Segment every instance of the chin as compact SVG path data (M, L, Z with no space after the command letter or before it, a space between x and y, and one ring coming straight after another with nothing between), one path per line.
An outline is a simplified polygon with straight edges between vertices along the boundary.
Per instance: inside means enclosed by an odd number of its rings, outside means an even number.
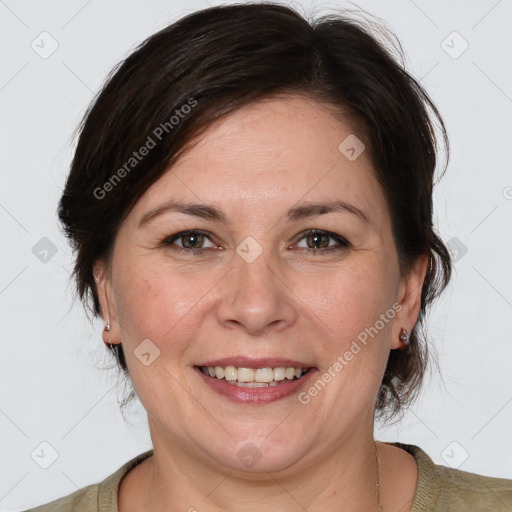
M224 449L222 453L215 453L209 452L212 459L223 465L241 476L245 475L254 477L259 474L265 475L268 480L268 472L272 473L284 471L295 464L303 458L304 444L297 445L289 440L286 442L268 439L268 434L264 434L259 441L254 438L248 438L240 439L236 441L232 439L228 446ZM300 446L300 453L296 448Z

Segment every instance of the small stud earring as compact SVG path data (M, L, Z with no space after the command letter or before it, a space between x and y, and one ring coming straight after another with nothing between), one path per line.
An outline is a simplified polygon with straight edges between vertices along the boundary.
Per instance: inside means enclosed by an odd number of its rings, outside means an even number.
M399 336L400 342L401 340L401 346L398 348L401 350L405 350L409 348L410 342L409 335L407 330L403 328L401 328Z
M108 320L107 323L104 328L104 331L108 331L107 332L111 330L110 316L108 310L107 311L107 316Z

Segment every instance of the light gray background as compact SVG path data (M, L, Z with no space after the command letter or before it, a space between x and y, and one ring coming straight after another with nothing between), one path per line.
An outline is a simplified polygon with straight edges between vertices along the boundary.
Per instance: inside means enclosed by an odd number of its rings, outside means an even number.
M211 0L184 1L154 0L142 2L114 0L30 1L0 0L0 35L2 51L0 71L1 146L0 157L0 227L1 231L0 318L1 347L0 370L0 510L15 511L41 504L105 478L132 457L151 447L143 410L136 407L125 423L116 404L123 388L116 388L116 371L101 370L111 364L101 339L102 322L89 323L80 305L72 305L73 285L68 283L73 257L58 229L55 211L73 150L72 133L108 71L146 37L184 14L218 3ZM421 80L444 116L452 143L451 164L436 190L435 203L439 228L444 240L460 247L452 283L430 317L432 341L438 351L443 381L435 373L418 401L399 425L375 431L378 440L401 441L419 445L438 463L486 475L512 478L512 265L512 175L511 171L512 93L511 54L512 1L370 0L353 3L342 2L293 3L310 13L314 4L319 13L331 7L361 7L382 18L400 39L408 57L407 66ZM39 464L50 464L53 451L41 442L49 443L59 456L46 470L32 459L31 453L40 453ZM43 236L48 238L58 251L45 254ZM47 59L38 54L51 49L52 37L59 46ZM466 41L470 47L459 55Z

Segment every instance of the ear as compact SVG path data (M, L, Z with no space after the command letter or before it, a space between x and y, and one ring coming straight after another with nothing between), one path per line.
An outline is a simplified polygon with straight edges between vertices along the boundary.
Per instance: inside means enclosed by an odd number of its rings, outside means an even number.
M421 305L421 294L429 263L429 255L425 254L417 257L412 267L406 276L402 277L399 288L397 300L401 307L398 311L394 321L391 345L392 350L400 347L400 342L399 337L401 328L404 328L410 334L418 319Z
M99 302L101 315L106 325L110 322L110 331L102 330L102 337L105 344L121 344L119 326L117 320L115 305L113 298L111 280L106 264L102 261L98 261L94 264L93 273L95 279Z

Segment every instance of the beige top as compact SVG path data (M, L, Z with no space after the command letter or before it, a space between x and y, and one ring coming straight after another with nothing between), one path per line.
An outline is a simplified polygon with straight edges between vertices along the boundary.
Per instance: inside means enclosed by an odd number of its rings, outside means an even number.
M406 450L415 457L418 467L418 482L411 512L512 512L512 480L479 475L435 464L429 456L418 446L399 443L386 443ZM122 477L138 464L153 454L152 449L132 459L100 483L87 486L80 490L42 506L31 509L27 512L117 512L117 497L119 485Z

